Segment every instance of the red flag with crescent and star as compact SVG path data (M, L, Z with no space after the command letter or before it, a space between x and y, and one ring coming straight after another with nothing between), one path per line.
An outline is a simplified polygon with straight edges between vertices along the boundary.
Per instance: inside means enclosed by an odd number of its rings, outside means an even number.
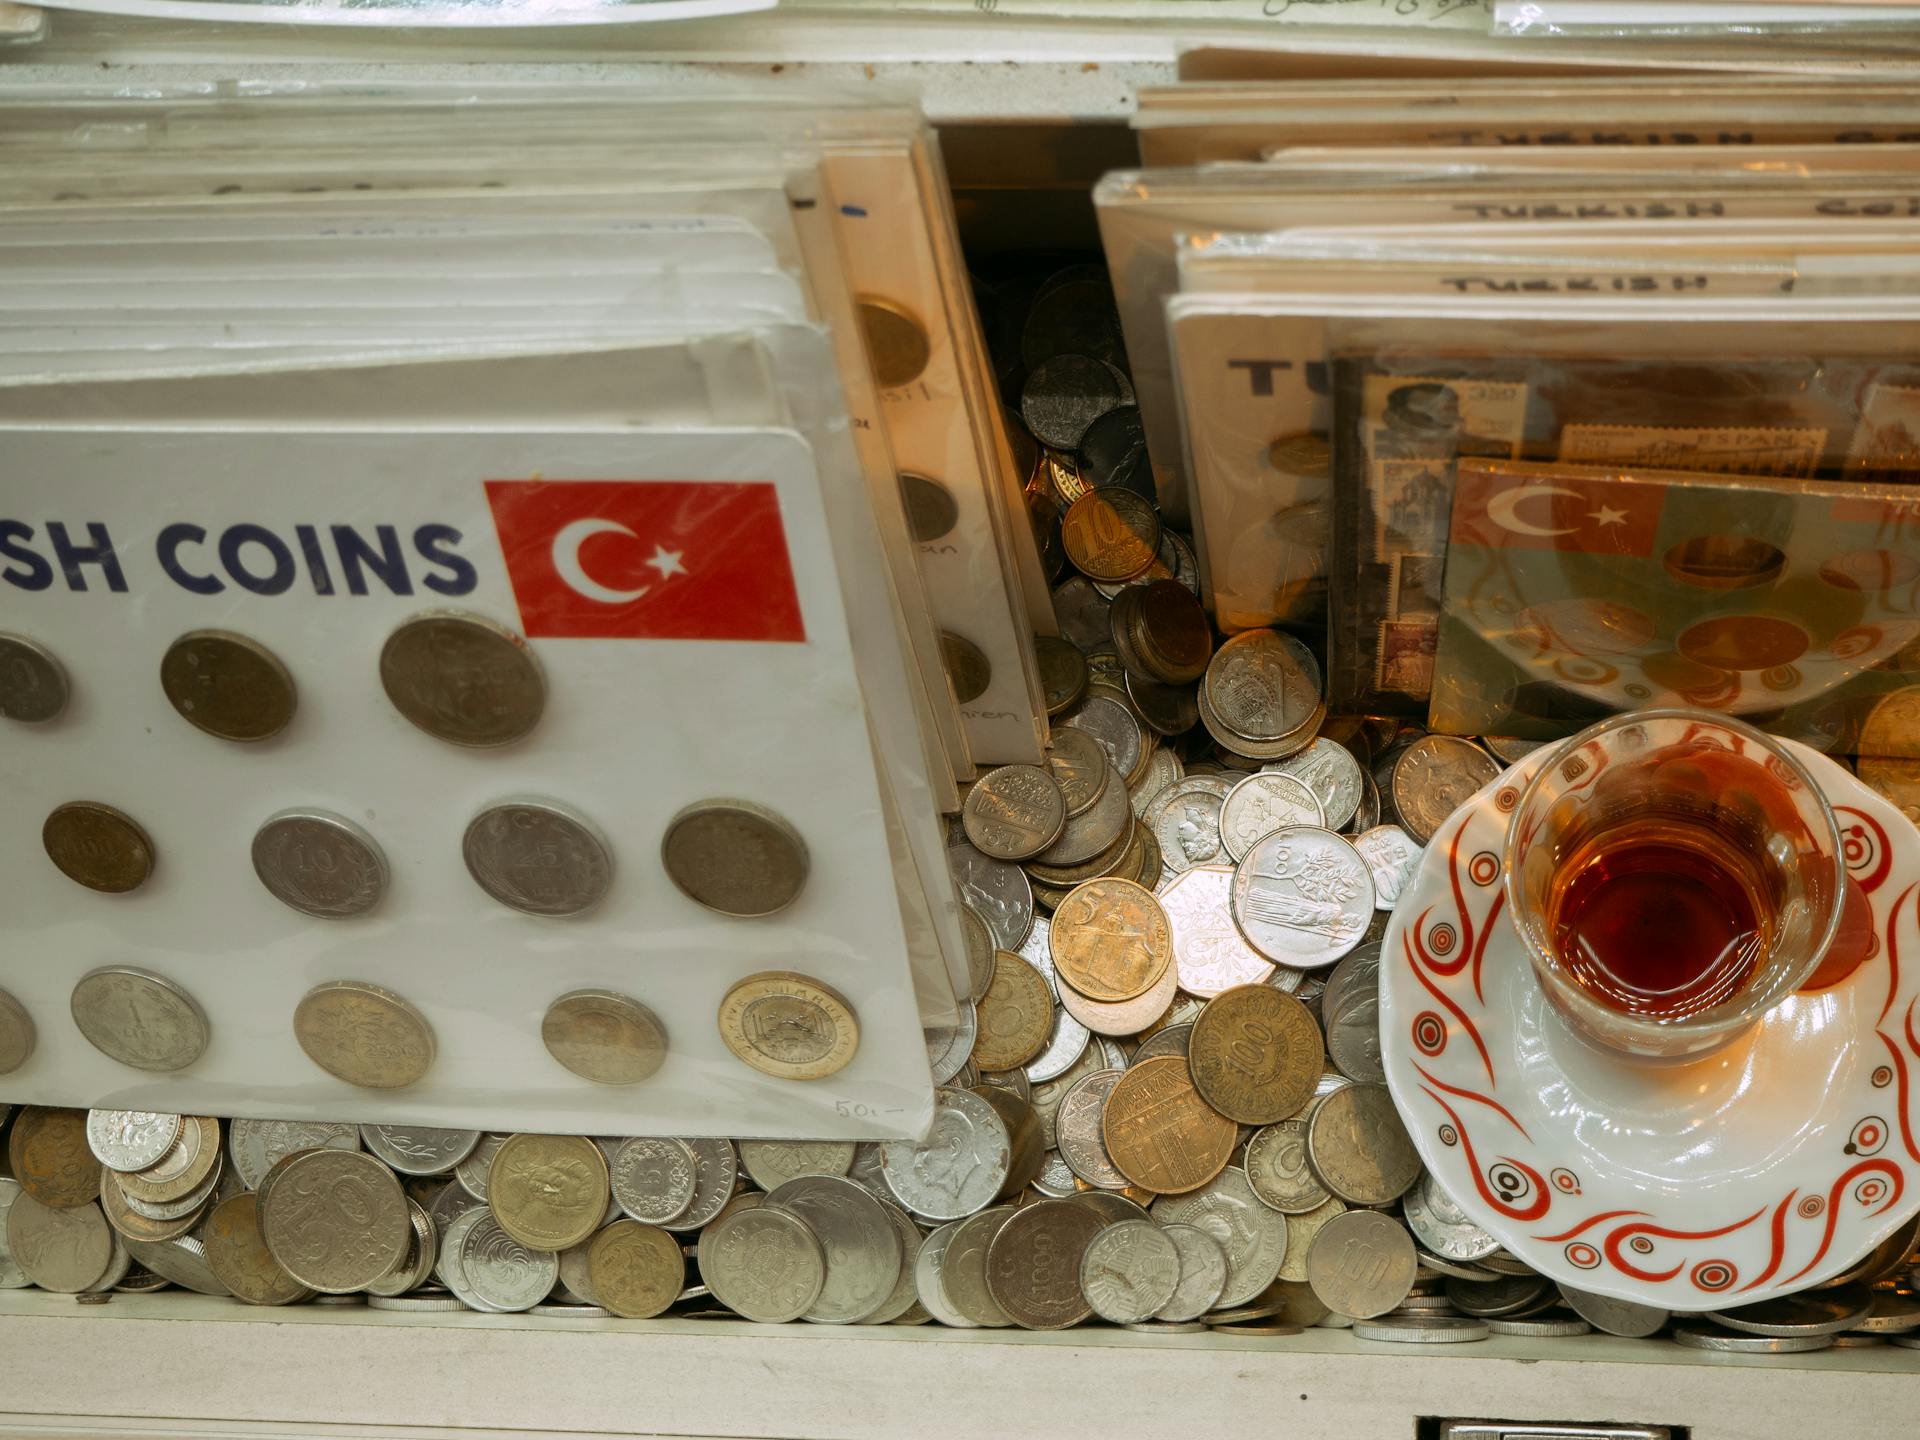
M1657 537L1666 487L1575 475L1557 467L1551 476L1529 477L1498 467L1461 463L1452 506L1451 544L1494 548L1514 548L1627 556L1649 556Z
M529 638L608 638L796 642L806 639L776 488L765 481L488 480L484 484L525 633Z

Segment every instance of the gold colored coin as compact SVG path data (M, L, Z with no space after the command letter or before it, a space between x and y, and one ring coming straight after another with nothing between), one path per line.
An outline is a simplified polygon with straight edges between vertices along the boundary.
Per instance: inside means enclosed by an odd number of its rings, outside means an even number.
M431 736L465 747L486 748L514 743L532 731L543 714L547 685L538 660L518 635L483 617L457 612L438 612L419 615L403 623L385 642L379 660L380 681L392 704L408 721Z
M917 318L892 301L872 296L860 296L857 306L876 382L883 388L892 389L909 384L923 373L930 359L931 349L927 333Z
M1210 1000L1193 1025L1188 1054L1194 1085L1209 1106L1239 1123L1256 1126L1272 1124L1297 1113L1313 1095L1323 1070L1323 1040L1310 1012L1302 1002L1268 984L1248 984L1225 990Z
M250 638L230 631L211 629L190 632L173 641L163 658L160 672L163 691L177 712L202 732L221 738L241 742L259 742L281 733L291 721L296 709L296 689L289 671L273 652Z
M587 1252L591 1286L599 1304L621 1318L650 1319L663 1313L679 1295L685 1284L685 1260L681 1245L673 1235L657 1227L623 1218L597 1232Z
M1857 771L1859 779L1916 823L1920 825L1920 760L1862 756L1857 759Z
M610 1176L605 1157L589 1138L520 1133L509 1137L496 1154L488 1175L488 1203L498 1224L509 1237L530 1248L558 1252L587 1239L599 1226L610 1200Z
M1107 877L1087 881L1074 889L1056 909L1048 942L1058 977L1090 1000L1111 1004L1130 1000L1151 990L1173 963L1172 932L1164 911L1150 890L1129 880Z
M155 861L153 844L141 826L125 813L99 802L79 801L63 804L50 813L43 825L42 843L50 859L68 878L88 888L105 893L120 894L137 889L152 873Z
M87 1111L31 1106L22 1109L15 1119L9 1142L8 1156L12 1175L28 1195L51 1209L75 1209L97 1199L102 1167L86 1140Z
M849 1002L833 988L801 974L773 971L752 975L730 987L718 1011L718 1029L729 1050L747 1065L778 1079L817 1080L839 1072L853 1059L859 1040L857 1019Z
M977 1037L971 1058L978 1068L988 1071L1005 1071L1026 1065L1045 1049L1053 1021L1052 995L1041 972L1016 953L997 951L994 958L994 977L985 996L977 1005Z
M1096 581L1118 582L1131 579L1153 566L1161 533L1161 521L1151 502L1131 491L1113 485L1088 491L1071 504L1063 520L1062 539L1071 563L1084 574Z
M1114 1166L1132 1183L1157 1194L1180 1194L1209 1183L1227 1167L1239 1132L1234 1122L1211 1108L1194 1087L1186 1057L1169 1055L1151 1058L1127 1070L1109 1097L1101 1131Z
M571 992L554 1000L542 1021L542 1040L549 1052L566 1069L597 1084L624 1085L644 1081L659 1071L669 1048L665 1028L655 1014L641 1003L612 991L588 989Z
M264 1306L287 1305L310 1297L314 1292L291 1276L268 1249L259 1226L259 1197L253 1192L241 1192L216 1205L199 1234L208 1268L243 1303Z
M424 1016L402 997L364 981L327 981L309 991L296 1006L293 1031L304 1053L325 1071L350 1084L373 1089L399 1089L419 1081L431 1067L436 1051L434 1035Z

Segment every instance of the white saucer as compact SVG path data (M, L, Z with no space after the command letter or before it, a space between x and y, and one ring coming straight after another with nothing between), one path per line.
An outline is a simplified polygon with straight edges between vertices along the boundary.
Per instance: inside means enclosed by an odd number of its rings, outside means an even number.
M1850 874L1868 892L1874 919L1874 951L1849 978L1823 992L1795 995L1727 1049L1685 1064L1640 1065L1580 1040L1547 1004L1505 911L1502 860L1508 818L1534 770L1551 752L1529 756L1481 791L1442 826L1396 906L1381 952L1381 1047L1390 1088L1426 1165L1473 1219L1539 1272L1583 1290L1680 1311L1726 1308L1809 1287L1842 1271L1920 1209L1920 832L1894 808L1816 751L1792 745L1835 806Z

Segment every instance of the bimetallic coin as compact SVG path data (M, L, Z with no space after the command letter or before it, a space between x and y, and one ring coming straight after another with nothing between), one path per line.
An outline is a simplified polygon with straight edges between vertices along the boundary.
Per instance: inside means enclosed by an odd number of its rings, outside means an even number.
M424 1016L400 996L362 981L328 981L309 990L296 1007L292 1026L300 1047L316 1065L339 1079L363 1088L396 1089L416 1083L431 1067L435 1054L435 1037Z
M160 1161L179 1138L183 1117L173 1113L118 1110L92 1110L87 1113L86 1132L89 1147L96 1158L107 1168L124 1173L144 1170Z
M1259 839L1277 830L1293 826L1338 829L1327 821L1321 801L1301 778L1290 774L1264 771L1253 773L1233 786L1222 805L1219 820L1221 840L1228 855L1236 862L1243 858Z
M1230 900L1232 917L1252 948L1274 962L1308 970L1334 963L1364 938L1375 907L1371 879L1365 864L1347 840L1328 831L1309 827L1290 827L1270 833L1257 842L1235 870Z
M1087 730L1063 725L1053 731L1047 753L1047 768L1061 793L1069 820L1084 813L1100 799L1114 775L1104 746Z
M598 1229L607 1209L610 1193L609 1164L589 1138L522 1133L511 1136L496 1154L488 1176L488 1206L504 1231L522 1244L536 1249L557 1252L585 1240Z
M1291 1117L1262 1128L1247 1141L1244 1163L1247 1179L1258 1199L1282 1214L1303 1215L1322 1207L1331 1197L1313 1175L1306 1158L1306 1121Z
M764 1205L723 1215L701 1231L698 1247L699 1271L714 1297L745 1319L763 1323L781 1323L798 1319L815 1306L826 1278L826 1256L819 1239L805 1220L790 1210Z
M1273 963L1251 947L1234 922L1229 908L1234 872L1227 867L1202 865L1183 870L1165 883L1158 897L1172 931L1176 970L1181 990L1205 1000L1239 986L1274 982L1277 971Z
M1196 1090L1186 1061L1178 1057L1157 1057L1128 1069L1109 1096L1103 1120L1103 1139L1116 1168L1134 1184L1158 1194L1176 1194L1198 1189L1219 1175L1231 1157L1238 1133L1234 1122L1209 1106Z
M406 720L433 737L464 747L488 748L510 744L527 736L540 721L546 698L546 680L538 661L518 635L480 616L454 612L433 612L406 621L385 641L379 660L380 680L389 699Z
M1087 1318L1092 1312L1080 1284L1081 1257L1093 1239L1107 1224L1095 1211L1073 1199L1047 1199L1019 1208L992 1239L987 1256L988 1286L993 1299L1021 1328L1045 1330L1064 1329Z
M69 699L70 689L65 669L50 651L23 636L0 632L0 718L27 724L39 724L55 719L63 712Z
M0 1075L9 1074L21 1068L32 1055L36 1044L37 1032L29 1012L11 995L0 989ZM0 1113L0 1123L4 1123L5 1115Z
M465 1231L460 1240L460 1268L468 1292L488 1310L497 1313L524 1312L547 1297L558 1278L558 1258L554 1253L530 1246L507 1232L495 1217L483 1213ZM671 1244L678 1260L678 1244ZM596 1295L605 1294L596 1284Z
M1243 1306L1264 1291L1278 1277L1288 1253L1290 1231L1287 1219L1260 1202L1241 1170L1230 1166L1208 1185L1186 1195L1163 1197L1152 1203L1152 1217L1164 1227L1179 1223L1193 1224L1218 1242L1228 1261L1227 1283L1216 1304L1221 1307Z
M389 868L382 849L368 833L344 817L317 810L286 810L268 819L255 835L251 852L254 870L268 892L295 910L319 919L350 918L369 913L380 903L389 883Z
M1034 922L1034 903L1030 881L1019 865L995 861L963 842L949 845L946 859L961 900L975 911L987 926L997 949L1020 950Z
M1166 914L1150 890L1126 880L1102 877L1076 887L1055 911L1050 928L1050 951L1057 977L1089 999L1107 1003L1127 1001L1150 991L1173 964L1173 939Z
M564 917L584 914L602 902L612 883L613 857L605 840L587 820L550 801L524 800L498 804L480 812L467 826L462 843L463 858L473 879L490 897L511 908L537 916Z
M380 1279L404 1261L413 1233L406 1197L398 1181L380 1160L360 1152L322 1149L298 1153L280 1162L258 1195L260 1231L274 1259L298 1282L323 1293L348 1294Z
M1381 825L1369 829L1354 838L1352 843L1366 865L1374 884L1375 904L1379 910L1391 911L1405 887L1411 882L1424 854L1424 848L1418 845L1397 825Z
M988 1100L965 1089L936 1089L934 1115L926 1138L918 1142L897 1139L881 1145L882 1174L892 1195L914 1215L937 1221L959 1219L989 1206L1006 1183L1012 1162L1012 1140L1004 1120Z
M1314 1236L1307 1256L1306 1279L1317 1297L1335 1312L1362 1320L1386 1314L1405 1300L1415 1281L1418 1264L1412 1239L1400 1224L1375 1210L1355 1210L1336 1216Z
M1324 1066L1320 1034L1305 1006L1288 994L1258 982L1229 989L1211 999L1194 1024L1187 1054L1194 1085L1208 1105L1231 1119L1247 1125L1270 1125L1296 1113L1312 1096Z
M61 872L78 884L103 893L122 894L137 889L151 875L156 860L153 844L141 826L122 811L95 801L75 801L56 806L43 824L42 841L47 855Z
M917 318L896 302L878 296L862 295L855 301L875 381L884 389L894 389L910 384L924 372L931 358L931 346L926 330Z
M822 1079L838 1072L853 1060L859 1041L858 1024L850 1003L831 987L803 975L774 971L752 975L734 984L727 992L718 1011L718 1029L729 1050L746 1065L776 1078L803 1081Z
M660 1315L678 1298L686 1282L684 1255L680 1243L662 1228L625 1218L600 1230L589 1246L589 1269L593 1291L599 1305L621 1318L648 1319Z
M767 1195L765 1207L788 1210L806 1222L819 1237L829 1260L824 1286L804 1318L821 1323L857 1323L876 1311L893 1294L904 1258L900 1238L882 1202L853 1181L842 1177L806 1176L787 1182Z
M1043 694L1048 714L1054 717L1071 708L1084 694L1088 678L1087 667L1083 652L1070 641L1055 636L1037 636L1034 641Z
M1017 861L1035 857L1059 839L1067 821L1065 797L1049 771L1027 765L1009 765L990 770L971 786L962 807L963 827L970 842L983 853L995 859Z
M271 1121L236 1118L228 1126L228 1145L236 1177L247 1189L257 1189L272 1166L287 1155L303 1149L329 1148L353 1151L362 1147L359 1126L344 1123Z
M994 978L984 999L977 1005L976 1038L972 1052L972 1060L981 1070L1006 1071L1021 1067L1042 1054L1053 1026L1053 1002L1045 977L1017 954L999 950L995 956Z
M855 1160L856 1146L852 1141L780 1141L744 1140L739 1143L740 1162L752 1181L764 1191L771 1192L789 1180L808 1175L847 1176Z
M756 918L774 914L792 904L804 888L810 869L809 851L800 833L779 814L749 801L730 799L704 801L685 807L670 820L662 841L662 862L670 878L685 895L712 911L739 918Z
M1308 1123L1308 1159L1316 1176L1330 1193L1352 1205L1383 1205L1401 1196L1422 1173L1421 1163L1385 1085L1371 1083L1350 1085L1330 1093L1316 1107Z
M110 966L91 971L76 983L69 1002L73 1022L90 1044L107 1056L135 1069L166 1073L189 1067L205 1053L210 1036L205 1014L187 991L159 975L126 966Z
M362 1125L361 1134L365 1147L400 1174L414 1176L445 1175L452 1171L478 1147L482 1135L478 1130L382 1125Z
M28 1191L15 1196L6 1216L6 1247L13 1261L35 1286L58 1293L81 1293L94 1288L108 1272L116 1253L116 1239L97 1203L57 1209L41 1203Z
M1080 1273L1081 1289L1094 1313L1116 1324L1140 1323L1151 1318L1174 1299L1181 1275L1181 1257L1173 1241L1149 1220L1129 1220L1110 1225L1093 1237L1082 1254Z
M575 1075L602 1085L634 1085L653 1076L665 1062L669 1042L662 1022L650 1009L629 997L608 990L588 989L570 992L555 999L542 1019L541 1040L554 1059Z
M1394 761L1391 785L1394 810L1413 841L1426 846L1457 809L1501 773L1502 766L1479 747L1464 739L1442 735L1426 735L1415 741Z
M258 642L233 632L209 629L190 632L173 641L163 657L160 674L163 691L175 710L195 727L218 738L244 742L264 741L284 731L296 709L296 689L289 671L273 652Z
M288 1305L312 1296L314 1292L287 1272L269 1250L261 1233L256 1193L245 1191L216 1206L200 1231L206 1264L217 1279L238 1299L247 1304L267 1306Z
M1175 1247L1179 1268L1174 1294L1156 1313L1155 1318L1165 1321L1182 1322L1196 1320L1218 1304L1228 1280L1228 1264L1225 1252L1212 1236L1194 1224L1171 1223L1161 1226L1162 1233Z

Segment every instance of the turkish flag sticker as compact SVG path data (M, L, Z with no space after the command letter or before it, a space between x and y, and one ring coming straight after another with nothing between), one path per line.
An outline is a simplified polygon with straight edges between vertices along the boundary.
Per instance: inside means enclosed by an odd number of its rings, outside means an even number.
M1657 537L1665 490L1665 484L1580 476L1559 468L1544 476L1502 466L1481 467L1463 462L1459 467L1452 509L1451 544L1631 556L1648 556Z
M806 638L775 485L763 482L538 480L488 480L484 485L527 637L804 642Z

